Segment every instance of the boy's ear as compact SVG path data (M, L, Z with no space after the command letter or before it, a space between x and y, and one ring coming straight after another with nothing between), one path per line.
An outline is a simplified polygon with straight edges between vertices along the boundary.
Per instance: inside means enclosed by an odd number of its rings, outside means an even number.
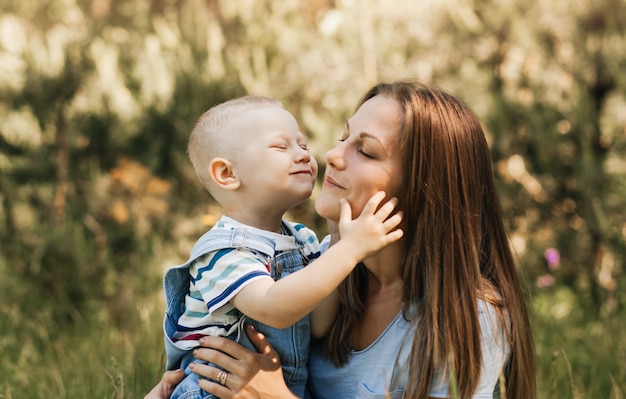
M209 165L209 173L211 177L217 185L226 190L236 190L241 184L241 183L235 172L231 162L223 158L214 158Z

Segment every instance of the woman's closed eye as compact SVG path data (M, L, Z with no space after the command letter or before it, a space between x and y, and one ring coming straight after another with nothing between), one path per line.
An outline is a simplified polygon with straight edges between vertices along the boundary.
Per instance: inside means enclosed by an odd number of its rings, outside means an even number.
M375 156L366 151L362 148L360 148L359 147L358 152L367 158L374 159L375 157Z
M367 150L366 151L362 145L361 144L363 143L355 143L357 152L369 159L375 159L376 157L371 151ZM348 135L344 135L338 139L339 142L343 142L347 141L349 137Z

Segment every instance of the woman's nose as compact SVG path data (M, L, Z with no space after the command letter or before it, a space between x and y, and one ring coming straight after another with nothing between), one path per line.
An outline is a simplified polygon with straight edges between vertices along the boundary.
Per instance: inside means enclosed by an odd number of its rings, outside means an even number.
M344 154L343 143L339 143L339 144L332 148L327 151L325 155L325 158L327 165L330 165L335 168L340 169L345 168Z

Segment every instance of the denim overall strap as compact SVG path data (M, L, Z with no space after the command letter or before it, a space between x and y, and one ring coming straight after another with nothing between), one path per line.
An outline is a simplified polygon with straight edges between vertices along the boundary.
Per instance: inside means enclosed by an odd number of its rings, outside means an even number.
M238 227L231 229L212 229L205 233L196 243L192 249L188 263L209 252L221 249L245 247L262 253L272 258L275 250L275 244L271 239L251 232L247 229L243 227Z
M166 369L176 368L185 351L178 349L167 343L176 331L179 319L184 311L184 305L185 297L189 291L189 268L196 259L211 252L223 249L244 247L262 253L269 259L273 258L275 250L275 245L273 241L266 237L250 232L248 229L241 227L230 229L212 229L207 232L197 241L192 249L189 259L183 264L170 268L166 272L163 279L166 307L164 322L164 329L166 344L167 360Z
M287 328L279 329L268 326L250 318L246 318L246 324L251 324L259 331L263 333L274 349L278 352L282 367L285 381L290 390L299 397L304 397L308 371L307 365L309 356L310 336L310 319L308 315ZM283 221L283 233L293 236L296 242L296 247L289 250L277 252L272 260L271 273L274 280L278 280L305 267L309 261L319 256L319 251L314 245L318 243L315 236L311 242L304 241L302 233L298 233L298 228L304 225L292 225ZM240 334L238 342L252 350L256 350L245 334Z

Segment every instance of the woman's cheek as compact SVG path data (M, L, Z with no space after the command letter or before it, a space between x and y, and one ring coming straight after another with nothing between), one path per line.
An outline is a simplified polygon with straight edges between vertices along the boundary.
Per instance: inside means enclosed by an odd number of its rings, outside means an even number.
M352 217L352 219L359 217L362 212L365 205L365 203L358 202L354 202L350 201L350 206Z

